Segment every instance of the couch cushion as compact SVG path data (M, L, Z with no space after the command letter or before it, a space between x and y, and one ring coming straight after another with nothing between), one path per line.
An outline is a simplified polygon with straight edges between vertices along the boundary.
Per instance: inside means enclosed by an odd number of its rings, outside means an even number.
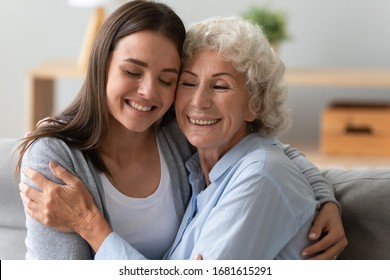
M26 236L26 229L6 227L0 227L0 260L24 260L26 252L25 240Z
M340 203L342 210L342 219L347 238L349 243L347 247L339 257L341 259L390 259L390 169L354 170L329 169L323 172L324 176L331 182L334 188L336 197Z
M0 139L0 214L0 259L15 259L23 258L26 251L24 241L26 234L25 219L25 215L22 202L19 195L18 183L15 176L15 169L17 158L17 154L14 153L18 143L15 139L3 139Z

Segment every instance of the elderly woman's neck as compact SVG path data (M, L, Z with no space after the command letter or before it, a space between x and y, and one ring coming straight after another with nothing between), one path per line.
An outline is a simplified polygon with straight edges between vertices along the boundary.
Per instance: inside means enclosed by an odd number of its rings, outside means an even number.
M211 183L209 179L209 174L212 169L219 160L219 159L224 155L219 152L215 150L203 149L198 149L198 153L201 166L203 173L204 174L207 186Z

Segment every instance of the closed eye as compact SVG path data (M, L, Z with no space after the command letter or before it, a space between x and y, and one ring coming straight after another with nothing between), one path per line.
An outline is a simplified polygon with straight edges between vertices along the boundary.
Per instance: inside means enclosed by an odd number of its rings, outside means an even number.
M123 71L126 75L134 77L138 77L142 75L140 73L132 72L127 70L123 70Z
M172 82L168 82L161 79L158 80L164 85L169 86L173 85L172 84Z
M192 87L196 86L194 83L184 82L180 84L187 87Z
M218 85L213 86L214 89L219 90L226 90L230 89L226 86Z

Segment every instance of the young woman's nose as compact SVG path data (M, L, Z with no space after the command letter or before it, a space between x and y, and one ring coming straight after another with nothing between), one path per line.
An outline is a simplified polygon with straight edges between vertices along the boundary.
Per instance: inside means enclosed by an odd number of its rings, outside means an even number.
M158 89L157 88L156 82L150 77L145 76L139 83L139 87L138 90L139 94L143 96L145 98L150 98L155 96L157 92Z

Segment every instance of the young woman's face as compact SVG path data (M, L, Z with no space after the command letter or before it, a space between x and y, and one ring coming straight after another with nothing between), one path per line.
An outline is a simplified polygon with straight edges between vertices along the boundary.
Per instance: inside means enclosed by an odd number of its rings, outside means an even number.
M231 62L225 60L214 51L205 50L195 52L190 60L184 67L179 82L175 102L176 117L181 128L189 141L199 149L212 149L222 155L227 151L246 135L246 123L254 120L255 116L249 111L248 96L245 86L246 78L244 74L236 71Z
M119 43L109 59L107 74L108 79L106 87L108 106L111 115L114 119L128 130L135 132L143 132L149 129L155 123L163 117L173 102L180 68L180 57L174 43L165 37L157 33L149 31L140 31L123 38Z

